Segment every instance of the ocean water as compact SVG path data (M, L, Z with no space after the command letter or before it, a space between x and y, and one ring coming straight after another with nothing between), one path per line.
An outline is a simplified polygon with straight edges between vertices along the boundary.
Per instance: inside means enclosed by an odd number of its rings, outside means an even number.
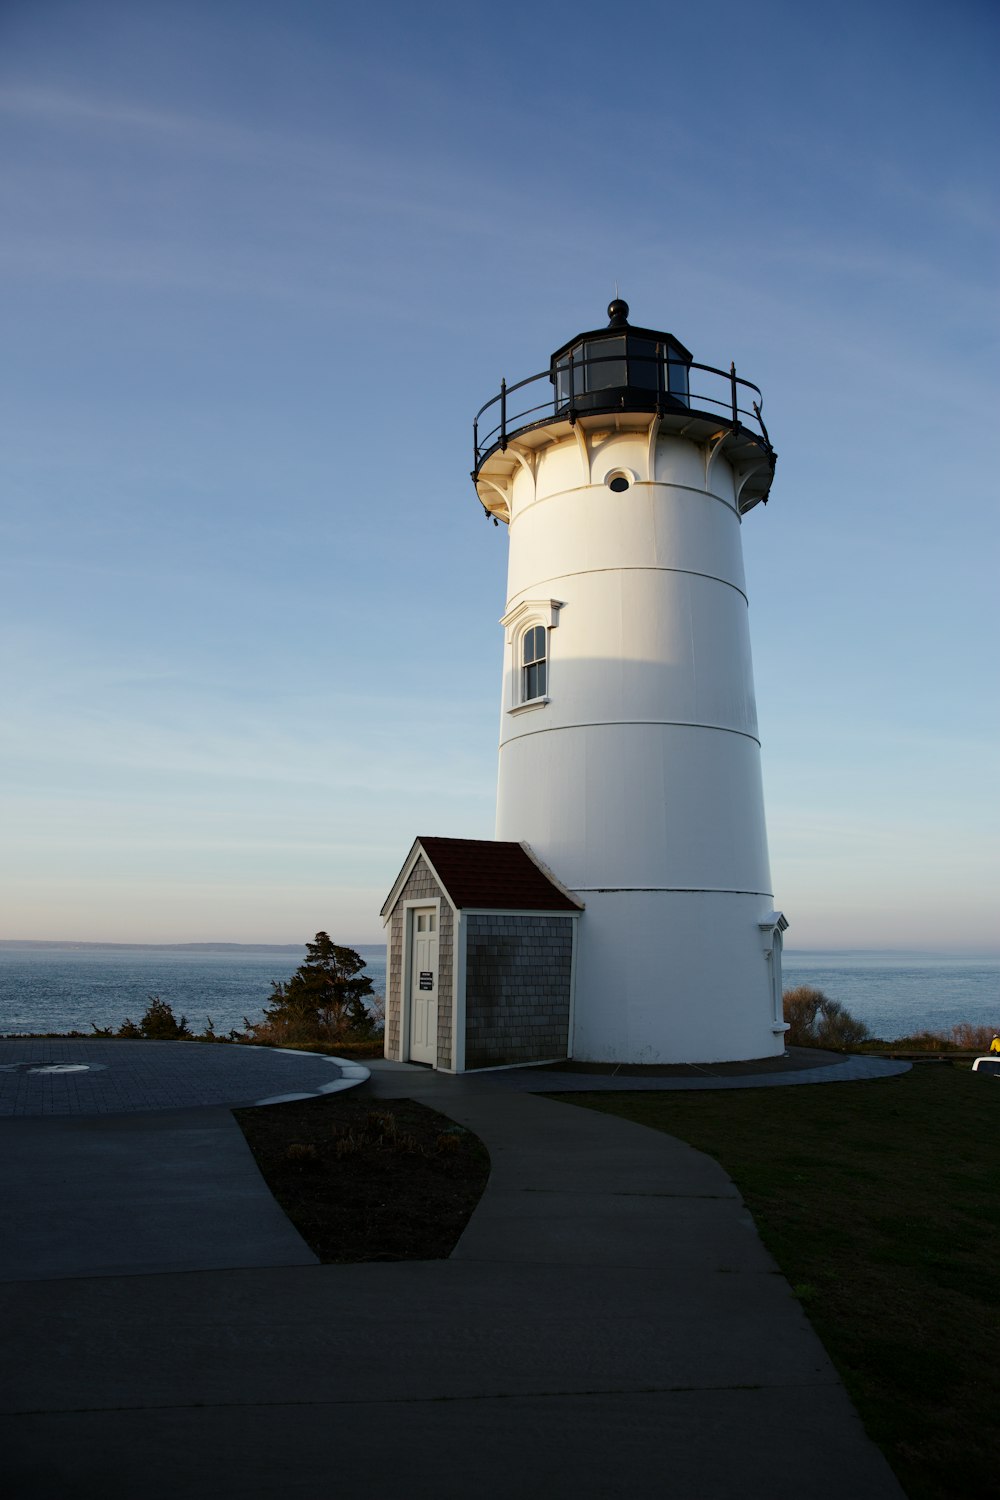
M194 1031L203 1030L210 1016L220 1033L260 1018L274 980L286 981L305 958L304 947L223 947L205 948L66 946L0 943L0 1033L91 1031L91 1025L118 1027L126 1016L138 1021L153 994L170 1004L178 1017L183 1013ZM875 1035L891 1038L924 1029L947 1030L961 1022L1000 1028L1000 958L952 957L910 953L836 952L786 952L783 970L784 988L808 985L820 989L866 1023ZM384 993L386 957L384 945L357 946L377 993Z
M244 1017L259 1021L271 992L271 981L286 981L306 957L305 947L239 947L191 948L113 946L59 946L0 943L0 1033L91 1031L91 1025L117 1028L126 1016L138 1022L153 994L170 1004L178 1020L184 1013L193 1032L203 1031L210 1016L219 1034L243 1027ZM377 993L385 993L385 946L357 946Z
M785 952L783 966L783 987L786 991L804 984L821 990L867 1024L872 1035L889 1039L925 1030L946 1031L963 1022L1000 1029L1000 957L962 957L891 952Z

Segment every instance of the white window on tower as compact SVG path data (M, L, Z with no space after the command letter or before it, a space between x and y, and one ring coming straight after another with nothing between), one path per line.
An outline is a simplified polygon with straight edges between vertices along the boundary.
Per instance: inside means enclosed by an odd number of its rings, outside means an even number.
M521 682L520 701L524 703L543 698L546 694L547 660L547 631L545 626L535 625L528 628L521 637Z
M551 599L522 599L500 620L506 631L505 663L506 712L516 715L524 711L531 713L544 709L549 702L551 675L550 651L551 633L558 625L563 602Z

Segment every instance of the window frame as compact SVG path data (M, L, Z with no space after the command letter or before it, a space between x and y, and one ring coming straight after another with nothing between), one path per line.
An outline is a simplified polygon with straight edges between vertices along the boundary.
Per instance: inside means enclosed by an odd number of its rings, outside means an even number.
M517 653L518 657L516 698L519 705L526 706L532 703L547 702L549 654L548 628L541 622L527 622L520 631L517 638ZM541 676L541 692L530 692L533 673L536 679ZM530 649L536 652L529 661L527 657ZM537 645L540 639L541 655L537 654Z
M557 627L562 603L556 600L523 600L506 614L500 622L505 628L510 653L508 683L509 701L505 704L506 712L512 714L540 709L550 702L552 651L552 631ZM527 696L528 670L539 665L544 666L544 684L542 692L532 697ZM545 656L535 658L528 664L524 659L526 644L536 630L541 630Z

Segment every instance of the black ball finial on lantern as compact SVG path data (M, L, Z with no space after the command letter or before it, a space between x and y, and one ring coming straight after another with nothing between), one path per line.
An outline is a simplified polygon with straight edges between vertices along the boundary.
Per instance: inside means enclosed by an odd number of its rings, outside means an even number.
M629 310L629 304L623 299L617 297L608 304L609 327L622 327L627 326Z

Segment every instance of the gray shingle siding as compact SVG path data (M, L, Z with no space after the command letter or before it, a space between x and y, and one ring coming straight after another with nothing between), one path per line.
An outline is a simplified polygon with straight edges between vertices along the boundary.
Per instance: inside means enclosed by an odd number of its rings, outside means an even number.
M567 1056L572 962L572 916L530 915L503 914L466 917L466 1003L467 1009L466 1068L478 1068L536 1061Z

